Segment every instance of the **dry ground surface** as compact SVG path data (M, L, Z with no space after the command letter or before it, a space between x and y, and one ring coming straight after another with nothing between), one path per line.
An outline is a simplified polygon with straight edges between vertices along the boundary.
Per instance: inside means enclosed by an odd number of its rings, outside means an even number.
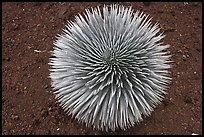
M84 11L84 9L110 3L17 3L7 3L2 3L2 70L3 74L2 81L2 134L6 135L13 134L19 135L26 134L60 135L65 134L75 134L94 135L99 134L101 135L110 134L114 135L123 134L184 134L189 135L193 133L202 134L202 118L201 114L202 110L202 76L202 40L201 36L202 24L202 4L197 2L179 3L128 3L118 3L127 6L132 5L134 9L143 11L153 17L152 22L154 23L159 22L162 29L166 36L163 41L166 44L171 44L170 51L172 55L173 65L171 72L172 82L161 105L158 105L150 117L145 118L141 123L124 131L119 129L115 132L105 132L93 130L87 127L83 124L78 123L75 119L68 116L56 102L54 96L51 92L51 81L48 77L49 73L49 61L50 53L53 49L53 44L56 34L61 33L66 24L66 20L74 20L75 15Z

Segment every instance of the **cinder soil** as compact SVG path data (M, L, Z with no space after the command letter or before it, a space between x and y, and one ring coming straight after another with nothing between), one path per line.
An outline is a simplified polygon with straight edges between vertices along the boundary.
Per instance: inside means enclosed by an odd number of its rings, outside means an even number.
M78 123L75 119L67 115L57 103L50 91L52 90L50 84L51 80L48 78L49 72L49 58L53 49L53 42L57 34L62 32L67 20L74 20L75 15L84 11L83 9L105 4L103 3L25 3L4 2L2 5L2 70L3 74L2 81L2 134L6 135L13 134L17 135L32 134L50 135L57 134L61 135L66 134L102 135L109 134L115 135L124 134L145 134L159 134L174 135L179 134L190 135L193 133L202 134L202 118L201 114L202 110L202 77L202 39L201 35L202 25L202 3L195 2L181 3L152 3L132 3L128 2L124 3L118 3L127 6L132 5L135 10L140 10L151 15L153 23L159 22L162 29L166 36L162 42L172 45L169 50L173 56L173 67L171 71L172 82L163 103L157 107L150 117L145 118L141 123L124 131L118 129L116 132L105 132L93 130L87 127L83 124Z

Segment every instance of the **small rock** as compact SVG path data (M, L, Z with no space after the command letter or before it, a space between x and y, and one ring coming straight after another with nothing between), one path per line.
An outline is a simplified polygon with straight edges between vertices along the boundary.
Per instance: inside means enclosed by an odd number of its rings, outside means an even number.
M184 2L184 5L188 5L188 2Z
M33 47L28 46L28 49L31 49Z
M21 18L17 16L13 18L16 20L19 20Z
M13 115L10 117L14 120L19 120L19 116L17 115Z
M10 57L8 57L7 56L6 61L10 61Z
M178 74L177 77L180 77L179 71L177 74Z
M47 89L48 87L48 85L45 85L44 88Z
M42 109L41 114L40 116L45 118L46 117L48 116L48 111L47 110L43 110Z
M49 106L48 111L51 111L53 109L50 107Z
M41 25L42 24L37 24L37 27L40 27Z
M183 55L183 60L186 61L186 57L187 56Z
M178 50L178 53L182 53L182 50Z
M184 52L188 53L188 51L189 47L186 45L184 45L185 52L184 50ZM182 43L186 43L184 42L182 41Z
M10 57L7 57L2 60L9 61L10 61Z
M21 56L21 55L20 51L17 55L17 56Z
M54 24L52 25L53 29L57 27L57 26L58 25Z
M19 29L19 25L15 24L17 25L15 25L13 30L18 30Z
M186 56L188 59L190 57L188 53Z

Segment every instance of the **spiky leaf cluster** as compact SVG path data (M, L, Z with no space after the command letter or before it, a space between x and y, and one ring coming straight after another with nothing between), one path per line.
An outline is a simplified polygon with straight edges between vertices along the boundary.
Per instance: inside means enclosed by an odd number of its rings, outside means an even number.
M114 130L117 128L125 129L132 126L142 120L142 116L149 116L155 106L161 102L166 89L170 80L168 70L170 68L169 61L170 55L165 51L169 46L158 42L165 36L162 34L158 34L160 30L158 23L153 25L147 15L137 10L135 14L132 7L127 7L116 5L110 6L104 6L101 11L99 7L87 9L83 15L79 14L74 22L71 21L67 24L63 34L57 36L57 39L54 43L55 47L52 55L55 56L50 60L51 70L50 76L56 97L65 111L75 117L81 122L85 122L87 126L92 126L98 129L107 130L109 129Z

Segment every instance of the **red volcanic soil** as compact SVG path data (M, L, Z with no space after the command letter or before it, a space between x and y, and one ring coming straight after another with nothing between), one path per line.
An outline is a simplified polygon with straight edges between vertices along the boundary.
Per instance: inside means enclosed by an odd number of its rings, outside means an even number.
M7 135L12 134L19 135L28 134L36 134L50 135L57 134L61 135L66 134L102 135L109 134L115 135L124 134L145 134L167 134L165 135L180 134L190 135L193 133L202 134L202 118L201 114L202 110L202 76L202 39L201 35L202 25L202 3L195 2L157 3L152 2L142 3L132 3L128 2L122 3L118 3L127 6L132 5L134 9L143 11L153 17L152 22L154 23L159 22L162 30L166 36L163 40L164 44L169 44L172 46L168 49L172 55L173 66L171 70L172 83L171 83L163 101L155 110L150 117L145 118L141 123L124 131L119 129L114 132L104 132L91 129L80 123L66 114L56 101L51 91L51 81L48 77L49 73L49 58L53 49L53 42L57 34L62 32L67 20L74 20L74 16L84 11L84 9L105 4L103 3L25 3L14 3L4 2L2 5L2 70L3 74L2 81L2 134Z

